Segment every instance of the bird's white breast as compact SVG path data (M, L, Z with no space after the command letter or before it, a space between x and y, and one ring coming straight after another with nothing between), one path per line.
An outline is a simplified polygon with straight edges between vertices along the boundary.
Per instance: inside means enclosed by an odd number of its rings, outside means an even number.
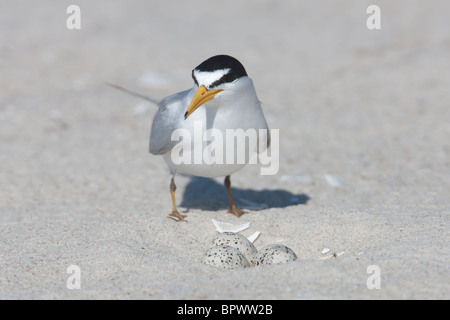
M199 108L188 118L184 119L184 111L180 112L176 127L184 134L190 135L190 139L178 139L181 141L172 150L163 156L166 161L173 170L204 177L217 177L230 175L239 170L247 164L251 156L257 149L258 140L250 139L246 140L243 148L237 148L241 146L232 135L237 130L251 134L252 129L257 135L259 129L267 129L267 125L254 89L251 79L246 78L234 89L239 91L222 97L218 96ZM215 141L208 140L207 130L216 138L221 136L223 143L223 148L212 153L215 160L212 164L207 147ZM186 95L186 109L196 90L196 86ZM180 155L181 148L183 157L188 158L186 153L190 154L189 161L184 161L180 164L178 159L173 158ZM243 151L245 154L243 163L238 160L238 154L242 155ZM235 157L228 157L232 151ZM201 154L199 157L199 144L201 148ZM216 142L215 146L220 147L220 143ZM235 139L234 142L228 140Z

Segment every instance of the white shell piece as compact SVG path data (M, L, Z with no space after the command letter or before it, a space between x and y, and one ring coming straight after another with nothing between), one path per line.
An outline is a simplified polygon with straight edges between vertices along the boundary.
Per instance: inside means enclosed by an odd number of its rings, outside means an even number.
M232 232L236 233L244 230L250 227L251 222L243 223L245 224L240 224L238 225L225 222L218 221L214 219L211 219L216 228L217 231L221 233L228 232Z
M342 186L342 183L338 178L331 175L325 174L324 177L328 184L333 187L337 188Z
M260 233L258 230L257 232L256 232L247 238L251 243L255 243L253 242L259 237Z

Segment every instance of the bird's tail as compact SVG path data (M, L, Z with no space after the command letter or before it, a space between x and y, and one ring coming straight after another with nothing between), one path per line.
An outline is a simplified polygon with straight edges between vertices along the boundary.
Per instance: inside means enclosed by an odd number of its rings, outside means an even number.
M105 84L111 87L122 91L137 97L141 98L157 105L160 101L160 100L155 98L137 93L122 87L121 86L109 83L107 83Z

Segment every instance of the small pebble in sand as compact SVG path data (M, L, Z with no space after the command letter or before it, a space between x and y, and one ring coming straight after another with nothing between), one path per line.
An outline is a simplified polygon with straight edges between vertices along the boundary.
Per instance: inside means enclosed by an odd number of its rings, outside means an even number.
M211 242L211 247L223 245L229 246L235 248L241 252L253 266L256 262L257 250L251 242L244 236L240 234L236 233L229 232L225 232L217 235Z
M202 263L215 266L216 267L227 269L245 268L250 267L250 264L244 255L236 248L225 245L217 245L219 246L214 246L205 252L201 259Z
M328 184L333 187L337 188L342 186L342 182L336 177L331 175L325 174L324 177Z
M257 260L256 265L264 265L281 264L290 262L295 261L297 257L293 250L284 245L278 244L273 244L268 246L267 246L260 250Z

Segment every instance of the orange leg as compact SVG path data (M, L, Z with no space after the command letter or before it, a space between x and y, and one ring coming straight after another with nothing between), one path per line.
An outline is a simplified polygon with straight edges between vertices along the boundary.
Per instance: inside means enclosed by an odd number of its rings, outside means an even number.
M170 218L178 222L183 221L186 217L186 215L183 215L178 212L176 206L175 195L176 187L173 176L171 179L170 188L170 193L171 193L173 209L171 214L168 215L168 218Z
M229 204L230 208L229 208L228 212L233 214L238 217L240 217L245 213L244 211L239 209L235 206L231 192L231 185L230 176L226 176L224 182L228 195L229 200Z

